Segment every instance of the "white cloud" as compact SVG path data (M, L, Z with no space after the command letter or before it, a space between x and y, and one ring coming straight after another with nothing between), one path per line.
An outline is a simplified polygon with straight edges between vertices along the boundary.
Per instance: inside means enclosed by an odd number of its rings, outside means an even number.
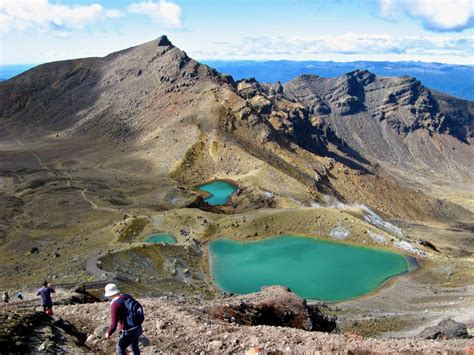
M63 34L73 29L82 28L89 24L104 18L116 18L122 15L119 10L109 9L105 9L101 4L80 5L76 4L72 5L63 5L49 2L49 0L4 0L0 2L0 28L1 32L6 33L13 31L21 32L29 30L51 31L59 34Z
M472 28L474 23L474 0L379 0L380 13L383 17L388 18L395 19L404 14L421 20L425 28L429 30L440 31L461 31L467 28Z
M470 58L474 56L474 38L457 34L451 34L424 36L395 37L388 35L382 35L348 33L341 35L332 35L312 37L259 37L245 38L239 43L214 43L213 50L192 53L202 58L240 58L244 57L251 58L274 58L302 56L309 57L316 55L338 54L345 55L369 55L388 54L422 56L454 56Z
M144 14L152 18L156 22L166 27L171 28L182 28L181 10L180 6L172 2L164 0L160 0L159 2L148 1L135 3L130 4L127 8L129 12L134 13L140 14Z
M115 9L111 9L109 10L105 10L105 13L106 17L113 18L120 18L124 16L124 14L119 10Z

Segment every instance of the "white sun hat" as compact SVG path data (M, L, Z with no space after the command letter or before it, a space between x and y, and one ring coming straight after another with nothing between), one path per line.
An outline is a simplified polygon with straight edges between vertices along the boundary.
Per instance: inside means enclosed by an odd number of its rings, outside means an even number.
M120 291L116 285L111 283L112 284L107 284L105 287L105 297L110 297L120 293Z

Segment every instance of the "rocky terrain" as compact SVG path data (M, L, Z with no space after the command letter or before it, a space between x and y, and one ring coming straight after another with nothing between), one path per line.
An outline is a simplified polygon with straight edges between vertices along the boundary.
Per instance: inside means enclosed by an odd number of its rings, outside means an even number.
M450 199L443 186L449 181L451 189L460 191L473 191L472 182L474 167L472 148L474 137L473 117L474 113L474 106L472 102L453 98L427 89L415 78L405 77L378 77L367 71L354 71L338 78L326 79L311 75L306 75L296 78L285 85L285 93L309 107L312 120L320 120L333 129L339 138L352 149L373 163L380 164L393 176L422 190L444 198ZM469 192L463 200L466 206L472 209L473 196ZM441 187L437 189L433 188L433 183Z
M210 302L194 298L167 296L151 299L139 299L145 308L146 319L143 325L145 331L139 340L143 353L170 352L230 352L234 353L281 352L304 353L318 351L325 353L385 353L389 352L418 353L462 353L472 348L472 341L468 339L465 325L447 319L435 327L426 329L415 338L405 339L377 340L363 337L354 332L342 332L334 327L335 321L331 316L321 314L321 310L326 313L330 311L326 304L307 305L305 301L282 287L270 287L257 294L215 300ZM0 314L5 320L0 339L4 351L86 352L109 353L114 351L115 339L105 340L103 336L109 320L109 306L107 302L96 303L63 305L56 307L56 316L50 318L24 305L13 308L7 314L2 306ZM229 308L234 310L234 318L227 318ZM31 328L35 328L35 335L31 335Z
M195 296L208 301L222 296L210 277L207 242L222 236L248 241L283 234L294 234L402 252L418 259L421 269L392 280L379 290L361 298L339 303L335 309L340 331L375 337L411 337L447 318L472 326L474 270L473 248L474 192L473 103L431 91L414 78L383 78L366 71L355 71L331 80L305 74L284 85L260 83L251 79L237 81L193 60L163 36L154 41L100 58L88 58L43 64L0 84L0 276L2 288L13 290L32 288L46 278L65 288L87 281L91 293L98 295L103 284L111 280L142 298L150 308L179 310L160 297L179 296L189 303ZM411 350L459 350L464 346L406 340L397 342L318 334L287 345L293 350L316 349L330 350L324 343L361 341L363 351ZM208 206L195 186L216 179L228 179L240 187L227 206ZM105 315L106 304L67 306L60 315L87 336L92 329L82 309ZM229 325L239 336L275 339L272 334L303 336L305 331L261 326L250 331ZM153 245L142 243L147 236L161 231L175 235L177 245ZM262 344L249 340L242 346L223 341L222 350L245 349ZM207 351L213 334L204 321L204 334L211 333L198 348ZM171 323L187 325L168 312ZM189 344L169 343L184 352ZM265 345L268 350L285 349L283 342L277 348ZM232 307L224 311L234 313L240 309Z

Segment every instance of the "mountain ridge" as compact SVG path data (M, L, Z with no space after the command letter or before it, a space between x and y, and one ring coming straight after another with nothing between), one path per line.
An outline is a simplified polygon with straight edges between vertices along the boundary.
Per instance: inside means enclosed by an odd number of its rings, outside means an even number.
M185 151L203 134L208 135L215 131L241 141L242 145L265 160L266 155L271 154L279 166L286 166L280 155L293 144L321 157L328 157L354 169L367 172L374 171L374 164L380 164L389 171L394 168L409 173L436 175L437 166L445 165L451 177L470 177L474 168L472 157L473 118L474 104L438 93L433 93L414 78L379 77L366 70L357 70L336 78L327 79L311 75L300 76L285 84L266 84L251 80L236 81L188 57L186 53L173 45L165 35L155 40L98 58L89 58L45 64L0 84L0 115L13 125L21 121L31 130L45 130L51 135L111 137L118 141L122 139L140 142L151 142L156 133L167 126L184 124L194 133L184 139L188 142L180 150ZM307 185L312 186L314 171L324 172L324 163L318 162L308 171L308 163L302 160L300 168L294 171L289 165L283 170L305 180ZM255 140L268 145L254 145ZM270 151L279 150L279 157ZM450 161L460 161L453 165Z
M368 70L380 76L402 76L406 75L418 78L427 88L447 93L452 96L470 101L474 101L474 88L470 81L465 79L474 76L474 66L439 63L396 61L398 62L370 61L338 62L330 61L297 61L285 60L280 61L224 60L204 60L203 62L215 68L221 72L232 75L237 80L254 77L261 82L274 83L278 81L285 83L301 75L308 74L314 74L326 78L333 78L355 70Z

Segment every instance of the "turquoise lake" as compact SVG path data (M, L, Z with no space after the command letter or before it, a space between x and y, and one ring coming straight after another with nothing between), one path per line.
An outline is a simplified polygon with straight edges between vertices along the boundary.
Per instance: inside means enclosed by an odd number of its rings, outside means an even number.
M165 233L159 233L161 234L156 234L152 235L145 239L145 242L150 243L157 243L172 244L176 244L176 240L173 235Z
M388 279L394 276L408 272L410 268L408 259L400 254L388 251L349 245L303 237L289 235L248 242L240 242L227 239L218 239L211 242L209 248L212 277L219 288L225 291L237 294L244 294L259 291L262 286L281 285L289 287L292 291L305 298L327 301L341 301L357 297L368 293L378 288Z
M197 186L198 190L204 191L210 194L209 196L203 200L211 205L224 205L228 203L230 197L238 188L238 187L226 181L221 180L217 180L212 182Z

